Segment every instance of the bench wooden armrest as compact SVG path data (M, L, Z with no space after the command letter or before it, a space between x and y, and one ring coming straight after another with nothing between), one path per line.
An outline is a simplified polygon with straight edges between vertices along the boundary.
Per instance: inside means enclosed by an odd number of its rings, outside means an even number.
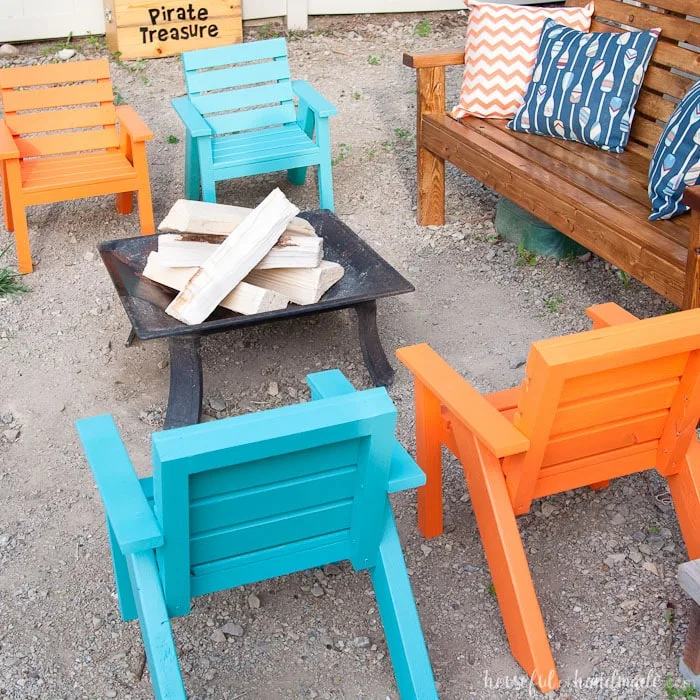
M106 514L122 554L127 554L160 547L164 540L160 526L146 497L123 444L113 418L108 414L76 421L76 426L89 465L93 473Z
M154 139L153 133L132 107L128 105L121 105L116 107L116 114L120 125L128 134L132 142L141 142Z
M403 53L403 64L408 67L416 69L440 67L464 64L464 49L457 49L448 51L425 53Z
M639 320L638 318L615 303L611 302L592 306L586 309L586 315L592 320L594 329L601 328L628 323Z
M400 348L396 351L397 358L413 373L414 377L445 405L456 419L465 424L487 447L498 458L525 452L529 449L529 440L482 395L427 344L420 344L408 347Z
M211 136L214 131L190 101L188 97L178 97L170 100L172 105L192 137Z
M4 120L0 120L0 160L19 158L20 154L11 133Z
M683 199L683 203L690 207L693 211L700 211L700 184L695 186L686 188L684 192Z

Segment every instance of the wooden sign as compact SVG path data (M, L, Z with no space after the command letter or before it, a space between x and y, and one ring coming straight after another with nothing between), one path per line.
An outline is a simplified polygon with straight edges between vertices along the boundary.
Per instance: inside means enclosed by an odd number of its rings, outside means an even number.
M170 1L154 2L150 0L104 0L107 44L110 51L119 52L122 59L152 58L175 55L191 50L242 42L241 0L198 0L174 2Z

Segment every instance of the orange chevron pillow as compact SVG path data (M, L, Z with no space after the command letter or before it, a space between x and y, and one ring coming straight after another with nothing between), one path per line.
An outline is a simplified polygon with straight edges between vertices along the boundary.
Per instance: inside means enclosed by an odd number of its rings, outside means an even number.
M594 10L594 3L590 2L584 7L550 8L517 6L472 0L464 0L470 9L465 50L465 68L459 103L450 113L456 120L468 115L486 118L511 118L521 105L535 65L540 38L544 22L548 17L565 26L588 32Z

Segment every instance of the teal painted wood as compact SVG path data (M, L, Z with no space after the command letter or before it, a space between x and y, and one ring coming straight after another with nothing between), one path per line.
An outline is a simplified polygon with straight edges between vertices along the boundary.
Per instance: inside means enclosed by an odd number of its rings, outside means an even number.
M148 551L127 555L127 562L132 583L150 676L156 697L162 700L186 700L185 690L180 672L170 623L164 600L157 566L153 551Z
M185 198L216 202L216 182L284 170L292 184L303 184L308 167L316 166L320 207L333 211L334 204L328 117L337 114L337 109L303 80L290 81L286 42L282 38L189 52L181 54L188 96L171 100L186 129ZM295 94L300 105L295 109L292 99Z
M189 612L192 597L347 559L357 568L370 568L402 698L434 698L434 683L388 499L390 473L394 473L396 410L383 387L356 393L340 372L327 372L308 377L314 401L152 435L154 477L125 483L127 492L134 486L162 535L153 547L123 556L114 535L113 556L123 614L139 617L156 698L184 697L168 618ZM120 520L129 506L120 493L101 494ZM110 444L109 454L123 464L125 453L114 428L118 445ZM99 489L120 489L120 480L98 482ZM403 460L402 473L410 474L410 458Z
M391 507L387 498L383 530L377 564L370 572L401 699L406 700L436 700L438 696L414 598L411 587Z
M76 427L88 462L99 490L105 510L121 552L125 554L159 546L163 541L163 534L144 495L137 477L112 417L108 415L103 415L76 421Z
M426 484L426 477L424 473L406 450L398 441L394 441L391 462L388 486L389 494L418 487ZM353 386L338 369L308 374L306 381L310 388L312 400L351 393L356 390Z
M128 621L136 619L138 615L132 589L125 555L121 551L108 518L106 518L106 523L115 580L115 584L120 612L123 620Z

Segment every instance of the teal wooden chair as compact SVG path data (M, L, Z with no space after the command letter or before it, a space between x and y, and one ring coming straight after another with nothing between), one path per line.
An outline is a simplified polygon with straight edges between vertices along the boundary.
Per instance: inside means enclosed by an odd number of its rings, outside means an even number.
M153 477L137 478L113 420L109 415L79 420L76 425L105 509L120 609L123 620L139 620L156 698L186 698L169 619L190 613L190 598L347 559L356 570L369 569L401 698L427 700L438 698L388 494L424 484L426 476L394 438L396 410L383 387L357 393L338 369L307 376L313 401L153 434Z
M185 199L201 199L216 202L215 182L223 180L283 170L288 170L288 179L294 184L303 184L308 166L318 165L317 176L321 209L334 210L330 147L329 118L338 110L303 80L290 80L286 41L280 38L262 41L186 52L182 55L187 95L171 101L186 128ZM298 98L298 110L294 107L293 97Z

